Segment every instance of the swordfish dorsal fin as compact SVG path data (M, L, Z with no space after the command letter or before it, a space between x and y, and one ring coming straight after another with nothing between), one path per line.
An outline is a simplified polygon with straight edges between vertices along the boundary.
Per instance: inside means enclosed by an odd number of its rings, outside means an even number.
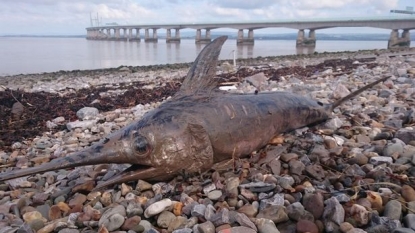
M189 71L180 89L179 94L193 94L199 91L209 91L215 88L218 83L218 79L215 79L217 65L218 59L222 46L226 40L228 36L222 36L217 38L207 45L204 48L199 54Z

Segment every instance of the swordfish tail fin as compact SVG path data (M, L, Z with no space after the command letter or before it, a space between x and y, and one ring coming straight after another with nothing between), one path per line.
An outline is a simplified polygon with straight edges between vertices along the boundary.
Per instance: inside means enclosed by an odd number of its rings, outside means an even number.
M346 101L351 99L362 93L364 91L371 88L381 82L385 81L391 77L392 76L386 76L369 84L357 90L342 98L336 101L330 105L330 111L337 107Z

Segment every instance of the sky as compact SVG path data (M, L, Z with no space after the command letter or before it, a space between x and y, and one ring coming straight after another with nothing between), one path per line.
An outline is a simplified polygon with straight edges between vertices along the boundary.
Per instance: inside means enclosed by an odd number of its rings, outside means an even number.
M90 14L95 18L97 13L103 24L116 22L121 25L128 24L163 24L186 23L233 22L246 22L284 20L297 20L314 18L334 18L383 17L400 16L390 13L390 9L405 9L407 5L415 8L415 0L208 0L66 0L0 0L0 35L86 35L85 28L91 26ZM321 30L328 33L361 33L365 32L380 33L389 33L389 30L368 28L336 28ZM277 29L262 29L254 32L273 33L284 33L297 32L292 29ZM215 29L219 31L232 31L232 29Z

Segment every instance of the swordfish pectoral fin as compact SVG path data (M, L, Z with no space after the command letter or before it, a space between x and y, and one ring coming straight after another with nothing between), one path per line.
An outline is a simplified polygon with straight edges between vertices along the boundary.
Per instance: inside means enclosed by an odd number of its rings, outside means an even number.
M218 58L222 47L224 43L227 39L227 36L222 36L217 38L207 45L204 48L200 53L194 62L182 84L179 94L192 94L198 91L209 91L216 87L218 83L218 79L214 78L216 74Z

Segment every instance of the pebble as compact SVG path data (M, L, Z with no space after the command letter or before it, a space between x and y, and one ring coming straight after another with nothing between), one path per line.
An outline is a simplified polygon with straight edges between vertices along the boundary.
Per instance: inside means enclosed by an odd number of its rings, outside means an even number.
M163 199L163 200L156 202L147 207L145 211L144 212L144 216L147 218L158 214L162 212L166 209L170 207L172 205L172 201L169 199Z

